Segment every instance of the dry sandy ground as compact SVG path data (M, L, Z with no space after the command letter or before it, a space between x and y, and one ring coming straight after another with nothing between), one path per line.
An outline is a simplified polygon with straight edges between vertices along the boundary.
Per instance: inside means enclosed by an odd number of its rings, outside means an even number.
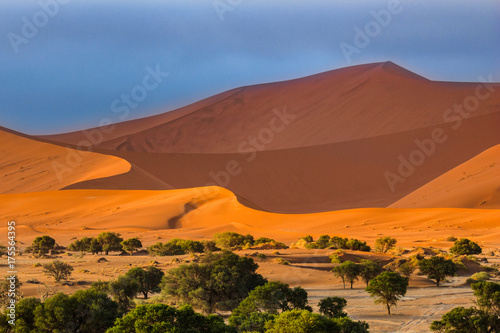
M435 287L433 282L421 276L413 275L407 295L401 300L391 316L387 315L385 307L375 304L364 290L365 284L361 281L355 282L353 290L343 289L342 282L329 271L334 265L325 263L331 250L304 250L290 249L288 250L278 250L280 254L272 255L273 250L259 250L257 252L267 254L267 259L255 259L260 266L258 272L271 281L276 280L306 289L309 295L310 303L317 312L317 304L320 299L330 296L344 297L348 300L347 312L353 319L367 321L370 325L370 332L429 332L430 322L438 319L452 308L458 306L473 306L473 295L470 287L462 285L466 278L465 276L455 277L441 287ZM78 289L85 288L93 282L100 280L109 280L125 273L132 267L147 266L154 260L158 262L157 267L166 271L180 264L171 264L172 257L126 256L106 255L107 263L97 263L97 259L104 256L87 254L83 257L76 253L71 256L63 254L57 259L69 262L75 268L70 281L76 284L71 286L55 285L52 279L44 276L41 267L34 267L36 263L43 264L53 259L33 259L24 255L18 258L17 268L20 272L19 277L23 283L22 290L25 296L40 296L40 290L46 290L44 284L34 284L25 282L34 279L46 284L52 292L61 291L67 293L71 293ZM369 253L369 258L385 260L391 256ZM274 263L276 258L282 258L291 262L289 266ZM488 257L491 263L500 262L499 257ZM237 251L241 256L256 251ZM367 253L354 252L358 256L366 256ZM177 258L189 260L189 256L179 256Z

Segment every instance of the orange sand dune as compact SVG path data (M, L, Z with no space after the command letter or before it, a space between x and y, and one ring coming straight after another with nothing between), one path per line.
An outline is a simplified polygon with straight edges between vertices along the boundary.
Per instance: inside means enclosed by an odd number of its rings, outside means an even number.
M280 241L291 242L306 234L327 234L360 238L372 245L377 237L387 235L396 237L402 245L420 245L431 244L441 245L443 238L450 235L458 237L465 236L476 240L487 246L500 246L500 210L474 209L390 209L386 208L372 209L359 209L313 214L276 214L254 210L239 204L232 192L218 187L208 187L182 190L160 191L124 191L76 190L0 195L0 219L6 221L13 220L17 222L19 239L23 242L29 242L37 235L50 234L62 244L67 244L71 238L95 235L104 230L118 231L126 237L139 236L148 245L162 238L187 237L200 239L212 237L214 233L228 230L262 236L272 237Z
M389 206L395 208L415 208L444 207L493 208L497 209L500 208L500 144L489 149L442 175Z
M453 129L454 124L422 128L410 131L351 141L318 146L240 154L164 154L117 151L106 151L130 162L134 166L175 188L188 188L210 185L219 185L227 188L237 195L240 202L257 209L282 213L306 213L365 207L386 207L425 184L483 151L500 142L500 133L497 129L500 119L500 112L464 119L459 129ZM425 156L424 162L391 187L386 178L386 171L397 175L401 156L408 160L413 151L419 149L414 140L425 142L430 140L435 129L441 129L446 141L434 144L434 153ZM73 185L71 188L100 189L167 189L171 187L149 187L148 182L132 181L133 175L128 174ZM133 182L134 186L126 187Z
M500 87L499 83L486 86L474 83L451 83L430 81L389 62L347 67L295 80L250 86L232 90L170 113L116 125L109 135L104 133L104 138L98 141L96 147L140 152L175 153L232 153L247 149L252 137L263 138L259 144L261 150L284 149L347 141L444 124L443 114L455 104L461 104L470 96L485 96L471 115L476 116L492 112L499 112L500 94L493 92ZM68 143L74 143L85 138L84 133L72 133L43 137L47 139Z
M24 135L0 127L0 175L1 179L0 186L0 193L18 193L61 189L68 185L92 179L111 176L129 171L131 165L126 161L117 157L81 151L41 142Z

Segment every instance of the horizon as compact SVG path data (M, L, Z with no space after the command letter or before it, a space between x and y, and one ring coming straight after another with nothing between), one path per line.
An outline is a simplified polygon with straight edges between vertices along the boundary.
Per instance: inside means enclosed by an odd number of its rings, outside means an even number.
M170 111L237 87L295 79L341 68L362 64L391 61L408 70L434 81L463 82L478 82L478 77L492 75L494 81L499 82L500 33L498 15L500 4L439 1L424 1L417 3L400 3L396 1L377 1L348 3L312 1L307 3L293 2L284 7L281 1L234 2L229 7L220 1L198 3L178 1L163 3L157 1L141 2L131 0L118 4L59 0L57 7L47 8L34 1L19 3L0 2L0 30L4 36L0 46L0 105L0 125L26 134L41 135L67 132L99 126L96 121L113 113L113 101L141 85L145 76L156 71L158 80L149 82L150 89L137 89L143 98L124 119L116 119L113 123L142 118ZM37 29L32 20L40 20Z

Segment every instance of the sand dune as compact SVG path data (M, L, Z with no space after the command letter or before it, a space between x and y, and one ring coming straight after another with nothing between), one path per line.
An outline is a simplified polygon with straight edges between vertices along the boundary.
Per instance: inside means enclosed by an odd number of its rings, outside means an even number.
M390 62L348 67L294 80L243 87L220 94L178 110L153 117L119 124L96 145L101 148L143 152L168 153L234 153L246 148L251 137L261 138L267 143L257 143L264 150L284 149L347 141L412 130L444 123L443 114L455 104L461 104L469 96L474 96L478 89L481 94L492 95L482 100L473 112L474 116L499 111L500 94L491 94L492 90L500 88L498 84L486 87L475 83L451 83L430 81ZM44 138L67 143L75 143L84 137L81 132L51 136Z
M81 151L41 142L16 132L0 128L0 140L2 144L0 148L0 193L16 193L55 190L60 189L72 184L95 178L111 176L129 171L131 165L126 161L117 157Z
M313 214L274 214L251 209L240 204L232 193L219 187L207 187L182 190L158 191L124 191L76 190L0 195L0 220L16 220L19 231L19 241L30 242L36 235L49 234L58 239L61 244L67 244L73 236L95 235L104 230L118 231L126 237L140 236L148 244L173 237L188 237L197 239L210 238L214 233L228 230L260 236L272 237L280 241L293 242L301 235L310 234L315 236L326 234L360 238L372 244L381 235L395 236L402 245L440 244L447 235L471 237L489 246L499 246L500 232L500 210L474 209L359 209Z
M456 207L469 208L477 208L500 209L500 144L487 150L444 174L394 203L389 207L400 208Z
M183 188L217 185L227 188L236 194L240 202L257 209L282 213L307 213L366 207L386 207L483 151L500 143L500 106L499 84L433 82L388 62L349 67L294 80L251 86L232 90L170 113L114 125L115 129L97 141L97 151L121 157L132 164L132 171L128 174L82 182L67 187L73 189L130 189L141 190ZM73 143L85 137L86 131L43 138ZM94 128L94 138L101 138ZM432 137L437 130L439 140Z

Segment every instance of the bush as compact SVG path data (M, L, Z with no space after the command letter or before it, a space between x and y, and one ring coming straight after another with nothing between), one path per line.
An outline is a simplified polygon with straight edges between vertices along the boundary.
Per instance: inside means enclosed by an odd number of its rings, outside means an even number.
M60 282L61 279L67 280L71 274L73 270L73 268L70 264L60 261L56 260L52 262L43 266L43 272L48 275L53 277L54 278L56 282Z
M397 241L396 239L389 237L382 237L377 239L376 240L375 245L375 249L377 252L386 253L392 248L396 245Z
M342 261L340 257L336 254L333 254L329 256L329 258L332 264L333 263L342 263Z
M31 246L27 248L27 252L30 252L36 256L43 256L49 252L49 251L54 249L56 244L55 240L49 236L45 235L43 236L39 236L34 239Z
M456 241L455 241L454 245L450 248L450 252L457 255L471 255L478 254L482 253L482 250L480 246L476 243L468 239L464 238Z
M284 265L290 265L289 261L285 260L281 258L277 258L275 261L276 263Z
M233 232L225 232L221 233L216 233L214 236L214 240L217 246L218 247L224 249L234 249L245 246L250 246L254 245L254 240L253 236L249 234L243 235Z
M142 242L137 238L131 238L121 242L120 244L125 251L132 255L134 251L135 251L142 247Z
M216 251L221 250L216 247L214 242L210 241L199 242L199 241L186 240L177 238L174 238L169 241L165 243L159 242L147 248L148 254L155 256L167 256L182 255L190 253L203 253L206 248L210 251Z

